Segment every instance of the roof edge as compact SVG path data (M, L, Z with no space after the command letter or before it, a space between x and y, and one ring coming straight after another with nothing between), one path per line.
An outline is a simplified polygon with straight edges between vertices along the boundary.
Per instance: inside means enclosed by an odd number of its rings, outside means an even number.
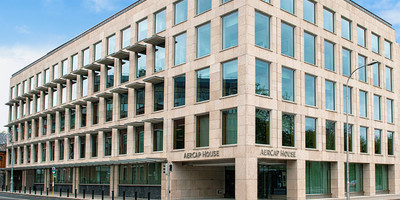
M132 4L125 8L108 18L97 24L91 28L72 39L61 45L52 50L45 55L41 57L25 67L12 74L12 78L19 74L36 64L52 55L72 43L87 35L97 29L123 14L140 4L147 0L138 0L138 1Z
M347 2L364 12L377 20L389 27L393 29L392 24L383 19L377 15L373 13L367 9L353 1L354 0L344 0Z

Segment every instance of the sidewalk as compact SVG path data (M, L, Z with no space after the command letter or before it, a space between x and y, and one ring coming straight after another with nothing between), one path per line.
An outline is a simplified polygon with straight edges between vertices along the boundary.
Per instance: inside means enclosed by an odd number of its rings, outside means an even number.
M105 194L103 199L101 195L94 195L94 198L92 198L92 194L85 194L85 198L84 199L82 194L78 194L77 197L78 198L75 198L75 194L69 193L69 195L65 192L62 193L60 197L60 193L55 192L53 197L50 191L48 196L44 191L42 195L40 195L40 191L36 191L36 195L32 190L30 195L28 190L26 193L18 191L12 193L8 191L0 191L2 193L8 193L13 194L13 193L21 195L33 196L40 197L40 196L47 197L58 198L62 199L66 199L83 200L83 199L88 200L94 199L95 200L112 200L113 198ZM124 198L122 197L114 197L114 200L124 200ZM135 200L135 198L133 197L126 197L125 200ZM137 198L137 200L148 200L148 198ZM157 200L155 199L150 199L153 200Z

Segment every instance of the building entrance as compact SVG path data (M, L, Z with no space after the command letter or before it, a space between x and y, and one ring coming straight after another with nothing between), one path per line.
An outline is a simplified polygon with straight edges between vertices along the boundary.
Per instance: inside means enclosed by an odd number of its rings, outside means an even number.
M261 199L286 199L286 194L287 192L286 188L287 182L287 178L286 165L284 164L279 164L267 165L259 164L258 167L258 198Z
M224 197L227 198L235 198L235 167L233 166L228 166L230 167L225 167L225 192Z

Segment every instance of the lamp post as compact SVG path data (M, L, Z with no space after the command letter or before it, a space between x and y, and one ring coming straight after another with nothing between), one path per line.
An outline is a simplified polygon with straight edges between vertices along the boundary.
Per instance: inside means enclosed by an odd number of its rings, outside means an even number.
M7 133L7 134L9 138L9 140L11 143L11 159L10 157L11 163L11 169L10 186L10 191L13 192L14 192L14 186L13 173L14 155L14 147L13 134L10 132Z
M379 63L378 61L374 61L370 63L357 68L351 72L347 80L346 87L346 146L346 169L347 167L346 174L346 188L347 190L346 195L346 199L349 200L350 198L350 189L349 170L349 128L348 122L349 104L349 82L353 74L360 69Z

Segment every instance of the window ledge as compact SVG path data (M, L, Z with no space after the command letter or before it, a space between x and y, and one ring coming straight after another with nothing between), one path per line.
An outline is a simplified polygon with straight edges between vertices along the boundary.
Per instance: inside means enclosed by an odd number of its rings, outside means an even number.
M346 41L351 42L349 43L353 43L354 42L350 39L345 38L341 36L341 38L345 40Z
M236 97L239 95L237 94L231 94L233 95L224 96L220 97L220 101L221 100L229 98Z
M197 14L197 9L196 11L196 15L193 17L197 17L203 15L203 14L211 11L213 9L209 8L211 9L204 11L201 13Z
M294 146L293 147L289 146L283 146L282 144L281 148L284 149L293 150L297 150L299 149ZM295 143L295 145L296 145L296 144Z
M255 146L258 147L271 148L275 148L270 144L260 144L256 143Z
M171 27L175 27L188 21L187 19L183 21L176 24L175 23L175 18L174 20L174 25Z
M305 104L304 106L309 108L318 109L320 109L316 106L314 106Z
M196 61L212 56L211 55L211 54L208 54L201 57L200 57L197 58L197 57L193 60Z
M336 150L331 150L325 149L326 152L331 153L338 153L338 151Z
M319 68L320 67L316 64L310 63L311 62L304 61L305 64L315 67ZM315 62L316 62L316 61L315 60Z
M296 105L298 104L294 101L292 101L281 99L281 101L285 103L288 103Z
M360 156L361 155L369 156L370 155L367 151L366 153L364 152L360 152Z
M315 148L307 148L306 146L305 150L315 152L321 151L319 149Z
M153 110L152 114L155 114L164 112L164 109L155 111Z
M171 110L174 110L178 109L183 108L187 105L183 105L179 106L171 108Z
M368 48L357 43L357 46L369 51Z
M174 68L185 65L186 63L187 65L187 60L186 62L176 65L175 64L171 67Z
M306 20L306 19L303 18L303 21L307 23L315 26L315 27L319 27L318 26L314 21L314 23ZM316 21L316 16L314 20Z
M233 49L238 47L238 44L234 45L236 46L232 46L224 49L222 49L218 52L220 53Z
M209 100L205 100L198 102L196 101L195 105L198 105L208 103L211 101Z
M338 113L337 112L336 110L330 110L325 108L325 112L326 111L334 113Z
M295 17L297 17L295 13L290 13L290 12L285 10L281 8L280 9L280 10Z
M264 98L272 100L273 98L270 96L258 94L256 92L255 96L262 98Z
M171 150L171 152L182 152L186 150L184 149L175 149Z
M210 149L210 147L208 146L204 147L195 147L194 150L203 150Z
M239 145L235 144L225 144L227 145L222 144L222 146L221 144L219 148L225 148L236 147Z
M268 51L272 53L274 52L269 48L266 48L255 44L253 45L257 48L261 48L260 49Z
M153 151L150 153L155 154L165 153L163 152L165 151Z
M282 53L280 53L281 56L295 60L297 60L295 56L295 55L292 57L288 55L286 55Z

